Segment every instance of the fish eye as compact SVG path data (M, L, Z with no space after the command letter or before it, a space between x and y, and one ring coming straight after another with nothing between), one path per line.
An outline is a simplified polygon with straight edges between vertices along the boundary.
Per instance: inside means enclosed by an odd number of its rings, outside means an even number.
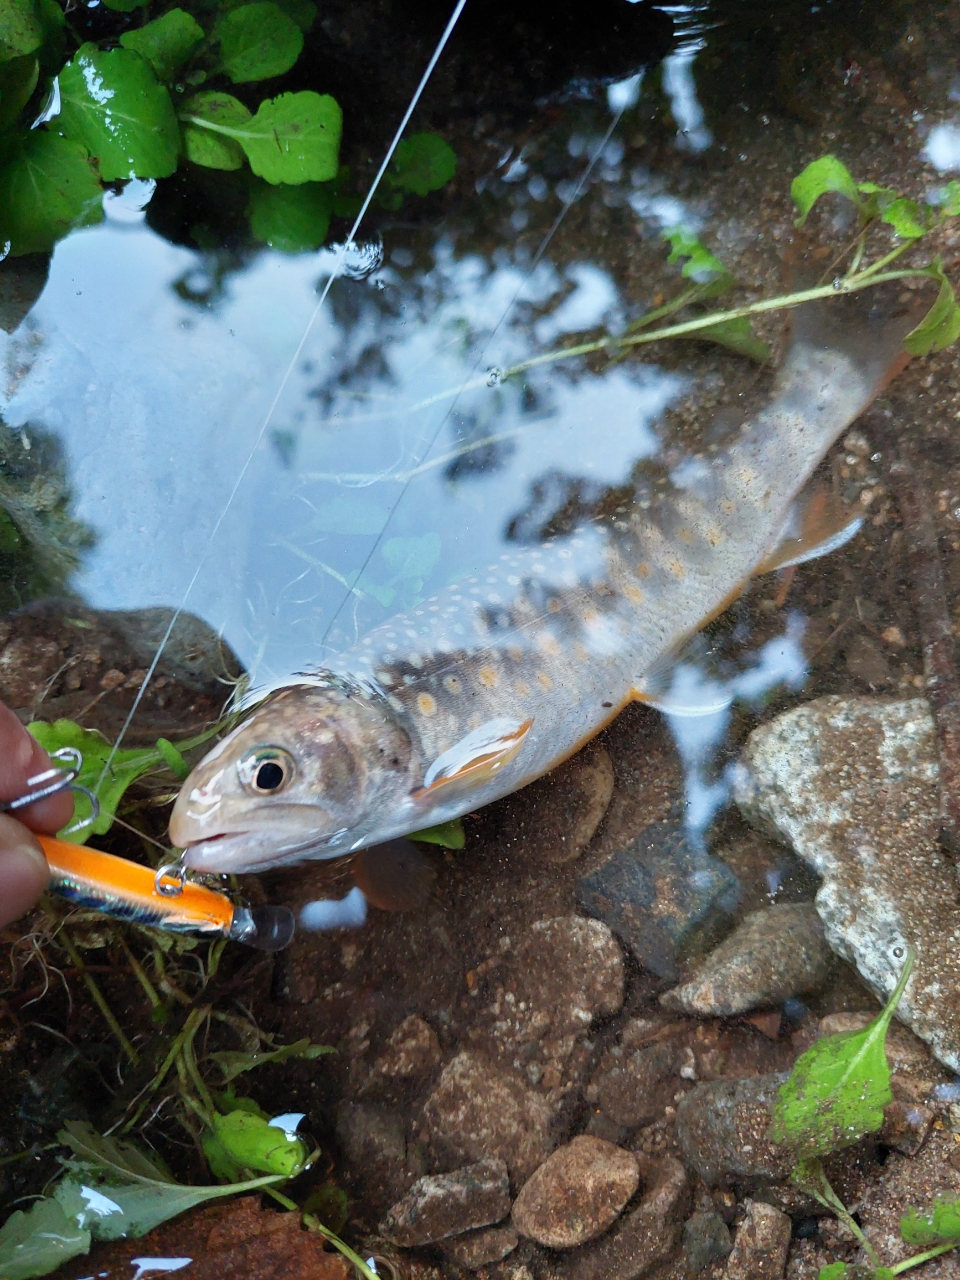
M237 768L240 779L245 788L257 794L266 795L276 794L287 786L293 779L295 772L294 760L287 752L279 748L266 747L255 749L245 754L238 763Z

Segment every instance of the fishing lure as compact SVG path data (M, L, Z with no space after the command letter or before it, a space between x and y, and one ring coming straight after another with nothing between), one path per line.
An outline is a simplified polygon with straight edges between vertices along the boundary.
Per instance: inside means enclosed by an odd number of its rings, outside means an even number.
M288 907L272 905L249 907L235 904L227 895L188 880L184 869L178 862L153 869L110 854L50 836L37 836L51 870L49 891L80 907L118 919L167 931L225 937L268 952L283 949L291 940L295 926L294 915ZM82 766L81 754L73 748L65 748L52 755L59 764L28 780L28 791L0 808L13 813L67 788L85 794L91 802L92 815L66 829L72 833L94 823L100 810L95 795L75 782Z

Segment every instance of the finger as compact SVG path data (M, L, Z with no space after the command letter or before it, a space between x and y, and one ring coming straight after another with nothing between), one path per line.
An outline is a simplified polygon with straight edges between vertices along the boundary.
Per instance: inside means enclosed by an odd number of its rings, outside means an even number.
M46 887L49 877L49 868L38 843L22 824L5 815L0 815L0 927L24 914L38 899Z
M29 779L49 769L52 763L48 754L26 730L12 711L0 702L0 802L16 799L27 790ZM35 831L53 834L68 823L73 813L74 802L72 793L65 791L17 811L17 819Z

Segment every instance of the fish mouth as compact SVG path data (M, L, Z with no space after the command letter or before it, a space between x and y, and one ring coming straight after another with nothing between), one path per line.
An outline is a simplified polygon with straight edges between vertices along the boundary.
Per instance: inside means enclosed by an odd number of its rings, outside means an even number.
M312 837L306 840L280 844L271 841L267 833L253 830L220 833L185 845L182 859L184 866L199 873L224 874L258 872L301 861L306 858L336 858L350 851L345 848L325 849L330 837Z

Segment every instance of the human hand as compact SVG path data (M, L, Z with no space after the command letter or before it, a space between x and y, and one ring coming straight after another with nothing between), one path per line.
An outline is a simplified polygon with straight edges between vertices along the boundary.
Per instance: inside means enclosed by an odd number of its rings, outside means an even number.
M49 869L39 843L31 833L54 834L70 821L73 810L72 792L64 791L16 811L16 818L0 813L0 926L7 924L28 910L45 889L49 876ZM13 713L0 702L0 803L12 800L26 792L28 780L52 767L50 757L21 724Z

